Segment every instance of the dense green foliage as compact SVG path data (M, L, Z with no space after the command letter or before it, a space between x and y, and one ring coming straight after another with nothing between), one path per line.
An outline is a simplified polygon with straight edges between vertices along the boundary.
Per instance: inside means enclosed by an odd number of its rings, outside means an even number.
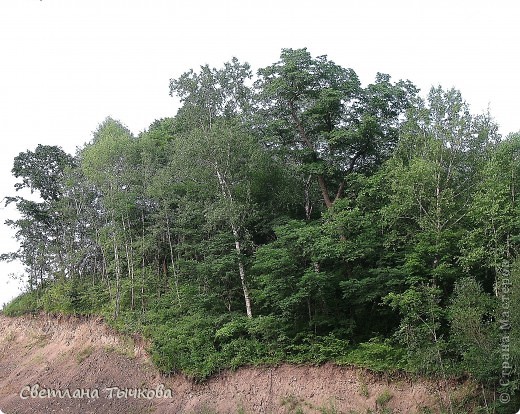
M171 81L170 94L178 96L183 104L176 117L158 120L136 137L118 121L108 118L99 127L91 140L72 157L58 148L41 146L16 157L12 173L22 181L15 186L40 193L39 203L18 196L7 200L16 203L21 218L7 222L17 231L20 249L2 258L22 260L27 269L29 291L5 307L6 314L33 311L104 314L120 329L143 332L153 339L152 355L160 368L168 372L180 371L195 377L205 377L225 367L282 361L351 363L380 370L398 369L445 375L468 375L485 384L513 394L519 381L515 369L504 373L504 362L516 367L519 357L520 277L517 266L520 243L520 211L516 190L520 174L520 133L502 137L489 114L473 115L457 90L434 87L424 100L409 81L392 82L389 75L378 74L374 83L363 88L355 72L335 64L324 56L312 57L306 49L285 49L277 63L259 70L255 79L249 66L234 59L219 70L205 66Z

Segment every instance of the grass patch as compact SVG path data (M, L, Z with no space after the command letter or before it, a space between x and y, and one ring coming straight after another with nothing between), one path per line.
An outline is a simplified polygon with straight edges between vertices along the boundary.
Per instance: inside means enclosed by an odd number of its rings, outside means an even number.
M326 405L321 406L317 408L318 412L322 414L338 414L339 412L335 405L334 401L328 401L330 402Z
M42 309L39 303L39 295L37 290L29 291L21 294L15 298L10 302L3 307L2 312L4 315L12 317L19 316L26 314L35 313L39 312Z
M29 362L30 365L39 364L43 364L41 363L45 362L45 358L42 354L38 354L31 358L31 360Z
M2 344L8 344L12 342L16 339L16 334L14 331L10 331L4 336L2 340Z
M119 338L119 343L115 344L107 345L103 348L110 353L115 353L119 355L123 356L127 358L134 359L135 355L134 348L135 350L135 341L129 335L124 335Z
M359 391L359 395L363 396L363 397L368 399L370 395L368 387L368 385L365 380L360 380Z
M95 349L93 346L87 346L87 347L81 350L75 357L76 360L78 364L80 364L85 360L91 356Z
M285 409L287 413L301 414L304 412L303 409L303 402L305 402L301 399L291 394L286 396L281 399L280 403Z
M392 393L387 389L385 389L376 399L376 407L380 408L380 409L384 410L386 409L389 402L393 397Z
M27 346L26 344L26 348L30 349L35 348L41 348L45 346L49 343L50 339L49 335L43 334L32 334L31 337L31 341Z
M206 406L205 406L198 408L191 413L192 414L218 414L218 412L216 410Z

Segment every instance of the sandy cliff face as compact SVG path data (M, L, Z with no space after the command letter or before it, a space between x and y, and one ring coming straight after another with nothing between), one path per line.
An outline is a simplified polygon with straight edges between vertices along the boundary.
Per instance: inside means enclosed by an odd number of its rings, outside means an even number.
M277 367L243 368L233 372L224 372L199 385L181 376L163 376L153 367L146 352L146 344L142 341L117 335L99 319L58 318L41 316L35 317L11 318L0 316L0 408L5 414L22 413L203 413L324 413L354 413L381 412L406 413L437 412L444 395L438 384L431 382L413 382L407 379L388 379L357 369L327 365L321 367L284 365ZM434 411L424 411L428 405ZM461 390L453 389L455 394Z

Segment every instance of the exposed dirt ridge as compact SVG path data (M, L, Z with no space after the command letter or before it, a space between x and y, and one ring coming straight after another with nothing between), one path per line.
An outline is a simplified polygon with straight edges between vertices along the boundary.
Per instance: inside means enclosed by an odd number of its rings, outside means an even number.
M6 414L23 413L219 413L357 413L377 412L408 413L437 412L445 396L438 384L431 382L417 382L406 379L386 379L359 369L328 364L320 367L283 365L278 367L254 368L243 368L233 372L224 372L202 384L197 384L181 376L163 377L151 364L143 342L118 335L105 325L101 319L89 318L85 319L43 316L11 318L0 315L0 410Z

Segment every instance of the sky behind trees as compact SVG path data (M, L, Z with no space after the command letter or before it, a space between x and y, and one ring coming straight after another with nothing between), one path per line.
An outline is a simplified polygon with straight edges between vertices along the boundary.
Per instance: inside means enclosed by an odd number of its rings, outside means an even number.
M108 115L120 120L134 133L142 131L155 119L174 115L179 103L169 96L168 82L187 70L207 63L218 67L233 56L250 63L254 70L277 61L281 48L307 47L313 55L327 54L332 61L355 70L365 85L373 80L377 72L389 73L394 80L409 79L426 94L432 84L459 88L475 114L489 107L503 134L520 130L516 100L520 92L517 76L520 71L520 58L516 52L520 38L515 4L507 1L420 4L410 1L357 3L326 0L318 3L309 1L266 1L248 4L236 1L216 2L202 1L182 6L167 0L149 2L130 0L124 1L4 0L0 7L0 135L4 147L0 154L1 196L14 195L13 180L10 173L14 156L22 151L34 149L38 143L61 146L69 152L91 139L91 133ZM13 297L15 284L6 276L11 272L21 273L20 266L0 263L0 304ZM1 252L13 250L12 230L2 225ZM0 219L2 223L14 210L1 209Z

